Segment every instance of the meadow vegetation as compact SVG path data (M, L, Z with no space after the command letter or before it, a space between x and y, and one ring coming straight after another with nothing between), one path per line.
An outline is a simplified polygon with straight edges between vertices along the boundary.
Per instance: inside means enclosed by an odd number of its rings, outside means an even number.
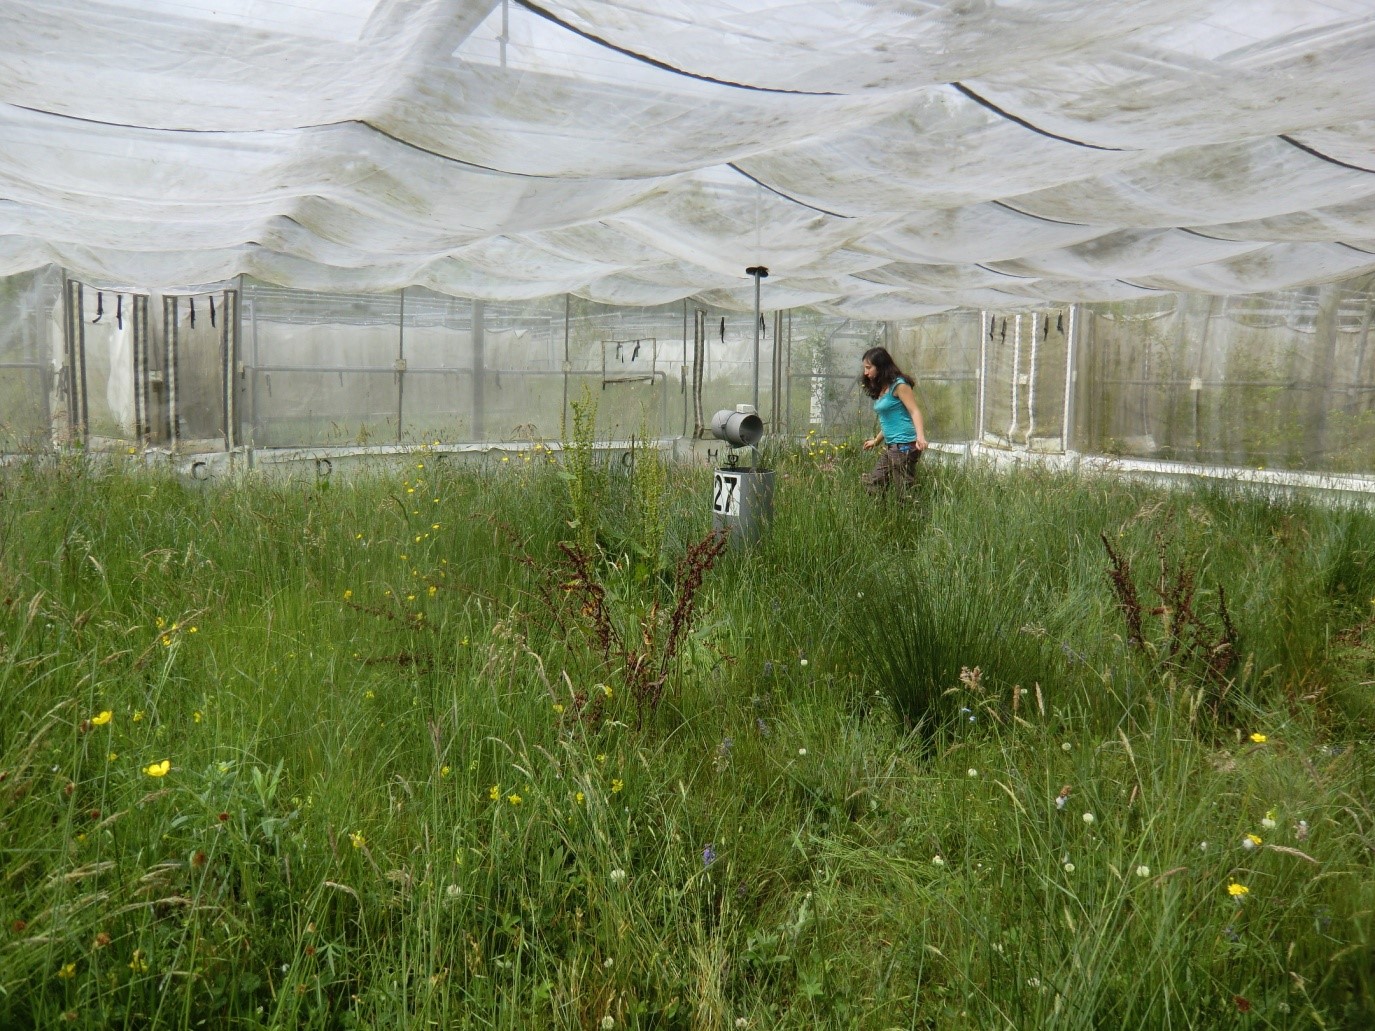
M639 452L633 467L606 468L575 433L562 462L541 451L475 468L421 450L399 466L346 480L191 483L145 469L67 458L12 467L0 482L0 1028L1364 1028L1375 1025L1375 513L1210 487L1172 492L1105 479L993 472L930 460L910 498L869 499L857 482L864 458L813 437L767 456L779 476L773 525L752 549L712 547L708 471Z

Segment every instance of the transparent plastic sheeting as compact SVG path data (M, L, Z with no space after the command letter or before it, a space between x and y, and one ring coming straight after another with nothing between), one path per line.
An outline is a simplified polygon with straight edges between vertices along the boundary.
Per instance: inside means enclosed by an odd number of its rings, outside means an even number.
M530 302L466 301L415 288L392 294L321 294L247 281L238 288L190 297L118 294L67 281L54 268L0 279L0 452L45 451L67 442L99 450L335 447L506 442L529 445L567 440L574 403L595 401L598 439L698 436L710 414L754 397L753 315L680 303L648 307L606 306L569 296ZM855 382L860 355L870 346L886 345L914 380L930 438L945 444L973 443L1004 453L1074 454L1231 468L1375 475L1375 275L1359 280L1243 296L1188 295L998 311L952 311L912 320L860 320L799 310L768 317L760 331L759 408L771 439L854 440L873 431L873 410Z
M806 307L862 319L906 318L956 307L1003 310L1074 301L1123 301L1169 293L1250 294L1355 277L1375 266L1375 0L897 0L622 2L611 0L0 0L0 276L56 264L86 282L136 289L215 288L243 272L271 284L331 292L383 292L416 285L442 294L504 302L570 294L614 305L661 305L689 297L725 309L750 310L754 291L745 267L764 265L767 309Z

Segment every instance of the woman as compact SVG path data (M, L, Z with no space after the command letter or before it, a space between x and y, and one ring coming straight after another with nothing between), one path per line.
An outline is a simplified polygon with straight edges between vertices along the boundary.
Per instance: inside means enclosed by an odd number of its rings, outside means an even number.
M887 350L880 346L867 350L862 357L861 386L874 401L873 405L880 427L878 434L864 442L863 447L867 451L883 443L884 448L876 467L863 478L866 488L875 493L884 489L895 479L903 486L911 486L921 453L929 446L924 431L923 417L917 405L909 378L902 373Z

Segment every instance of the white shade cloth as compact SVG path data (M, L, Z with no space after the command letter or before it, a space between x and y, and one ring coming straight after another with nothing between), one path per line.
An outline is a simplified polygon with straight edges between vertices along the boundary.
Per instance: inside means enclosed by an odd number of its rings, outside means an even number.
M693 296L742 311L754 303L746 266L767 266L766 308L803 305L860 318L902 318L953 308L1136 298L1156 292L1246 293L1348 278L1375 270L1375 0L691 0L496 0L0 0L0 276L54 263L87 280L134 289L190 289L248 274L268 282L323 290L388 291L415 284L453 295L512 300L569 292L617 304L656 304Z

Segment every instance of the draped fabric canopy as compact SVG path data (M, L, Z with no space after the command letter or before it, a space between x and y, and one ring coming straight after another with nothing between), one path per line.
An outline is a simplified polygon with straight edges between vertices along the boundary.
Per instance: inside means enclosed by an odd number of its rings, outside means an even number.
M143 0L0 0L0 276L54 263L89 281L131 288L172 289L212 285L244 273L272 283L324 290L387 291L415 284L452 295L511 300L569 292L614 304L658 304L690 296L742 310L754 302L747 266L767 266L766 308L802 306L864 318L902 318L955 307L1012 308L1043 302L1131 299L1157 292L1246 293L1348 278L1375 271L1375 0Z

